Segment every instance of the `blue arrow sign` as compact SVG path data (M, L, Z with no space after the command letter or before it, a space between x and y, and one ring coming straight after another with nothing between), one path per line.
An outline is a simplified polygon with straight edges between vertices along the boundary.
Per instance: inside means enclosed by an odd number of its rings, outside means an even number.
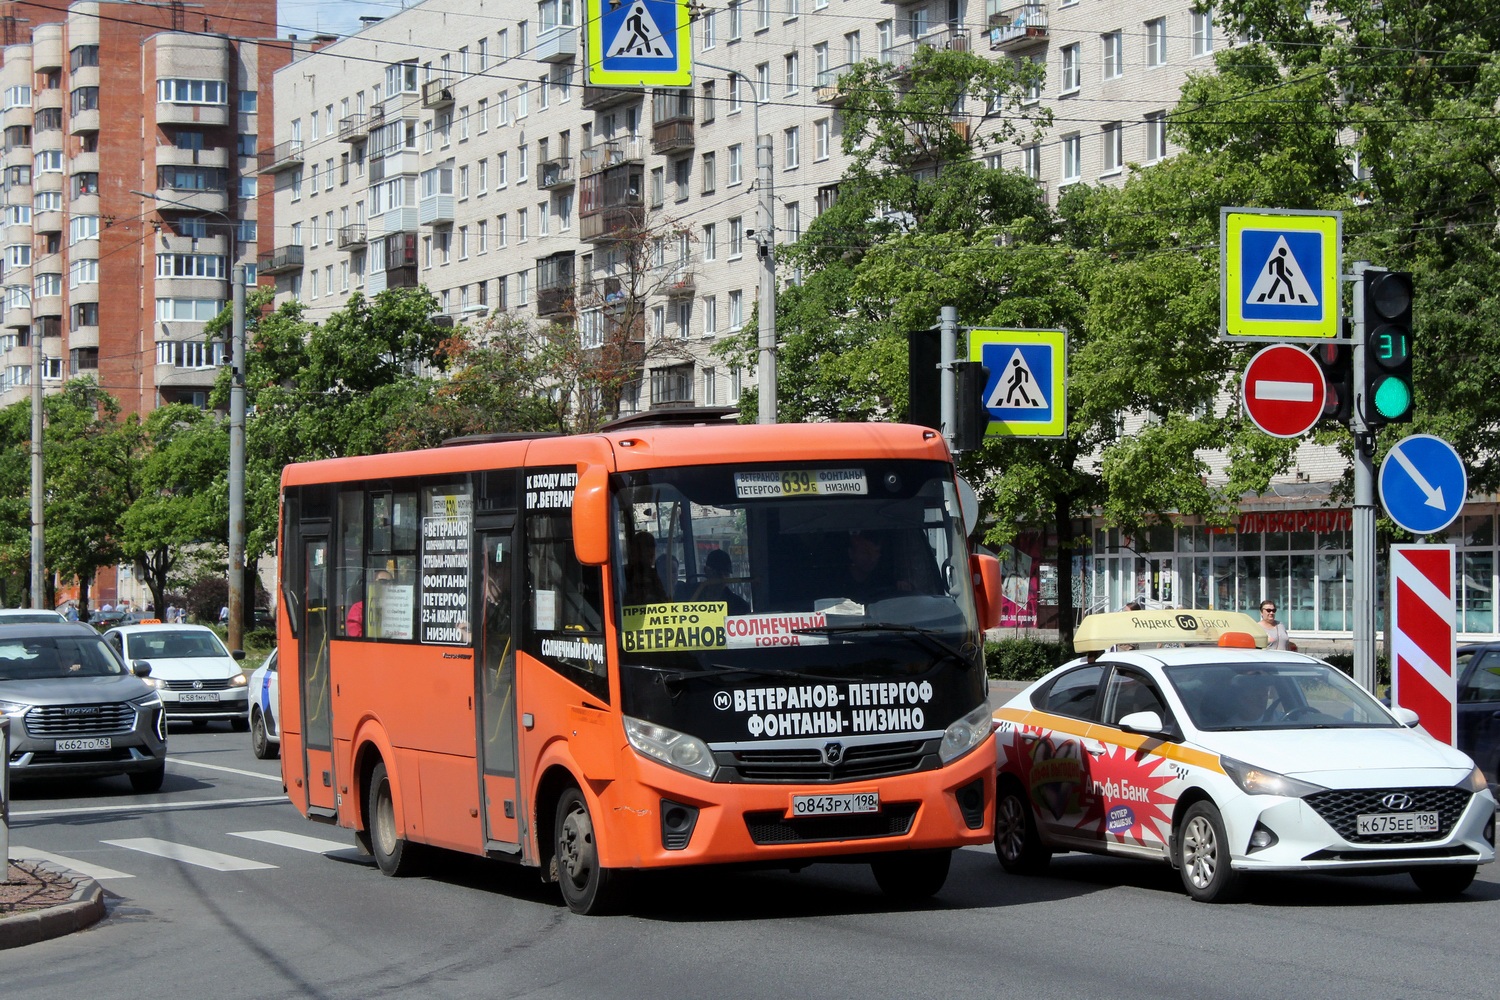
M1466 501L1467 479L1463 463L1454 448L1442 439L1429 435L1413 435L1404 439L1392 448L1380 466L1378 483L1381 502L1388 514L1399 526L1415 535L1431 534L1447 527L1460 513Z

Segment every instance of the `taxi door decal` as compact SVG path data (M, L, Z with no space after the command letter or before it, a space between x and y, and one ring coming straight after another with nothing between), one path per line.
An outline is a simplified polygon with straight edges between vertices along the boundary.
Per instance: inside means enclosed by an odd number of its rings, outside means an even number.
M1121 731L1104 729L1099 735L1105 752L1094 759L1092 768L1094 797L1098 803L1105 843L1161 847L1170 841L1173 810L1182 789L1186 768L1152 752L1151 744L1143 744L1136 748L1121 745L1117 740L1127 735Z

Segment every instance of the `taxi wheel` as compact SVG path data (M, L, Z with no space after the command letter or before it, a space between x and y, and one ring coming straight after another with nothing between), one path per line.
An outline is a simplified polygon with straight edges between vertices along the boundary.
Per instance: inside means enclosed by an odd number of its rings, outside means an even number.
M1184 816L1176 838L1179 868L1184 887L1193 899L1203 902L1228 902L1237 894L1242 879L1231 867L1230 848L1220 812L1210 801L1200 801L1190 806Z
M1041 843L1033 811L1018 783L1013 780L1003 780L998 792L993 842L998 860L1005 871L1012 874L1029 875L1042 874L1048 867L1053 853Z
M1470 886L1477 874L1477 865L1454 865L1447 866L1416 868L1409 872L1418 889L1425 895L1436 898L1454 897L1462 893Z
M376 765L372 772L368 789L366 820L372 852L381 871L388 876L402 876L411 874L415 869L421 847L404 839L396 823L392 793L386 767L383 762Z
M936 895L946 882L950 868L952 851L947 850L898 853L872 862L871 867L875 880L883 892L894 901L905 903L916 903Z
M574 786L564 791L557 804L554 826L554 862L556 874L565 902L572 911L584 915L600 915L612 912L616 908L620 894L620 873L602 867L600 863L596 833L586 801L581 791Z
M251 739L253 755L259 759L276 759L279 755L279 744L275 743L270 740L263 715L257 710L251 723Z

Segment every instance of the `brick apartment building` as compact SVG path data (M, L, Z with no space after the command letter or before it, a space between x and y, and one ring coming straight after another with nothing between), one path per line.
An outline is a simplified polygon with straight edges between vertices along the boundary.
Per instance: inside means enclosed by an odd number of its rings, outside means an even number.
M290 59L289 43L275 43L275 0L204 0L192 3L81 2L68 5L0 3L3 170L4 241L3 314L0 318L0 406L28 397L32 374L32 338L42 338L44 387L52 389L74 375L94 373L128 412L144 413L175 400L204 406L223 348L203 341L204 324L229 300L232 266L255 263L259 233L271 230L269 187L257 177L255 155L263 129L270 131L272 73Z

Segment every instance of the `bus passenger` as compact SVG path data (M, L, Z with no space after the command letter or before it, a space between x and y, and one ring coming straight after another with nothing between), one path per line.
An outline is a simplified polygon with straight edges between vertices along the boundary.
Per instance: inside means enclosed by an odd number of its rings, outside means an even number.
M722 601L728 604L728 614L733 616L748 614L750 609L748 603L736 593L729 588L729 578L732 573L732 559L728 552L722 549L715 549L708 552L704 559L705 579L695 590L692 597L693 601Z
M668 598L656 568L655 539L649 532L639 531L630 536L628 563L625 568L625 587L624 604L664 603Z

